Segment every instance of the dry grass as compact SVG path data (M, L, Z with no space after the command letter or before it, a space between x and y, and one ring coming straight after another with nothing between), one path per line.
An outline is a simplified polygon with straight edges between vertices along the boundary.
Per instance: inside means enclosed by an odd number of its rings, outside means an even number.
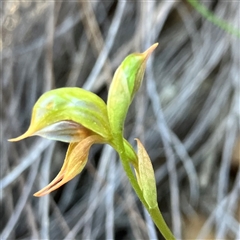
M159 42L159 46L149 62L143 85L132 105L126 123L126 136L132 144L134 137L138 137L143 141L152 159L157 180L159 205L167 222L178 238L219 239L240 239L239 206L240 177L239 164L240 68L240 41L204 19L187 4L181 1L100 1L58 1L54 2L46 1L6 1L1 4L2 37L0 47L2 59L1 72L1 170L0 174L1 202L1 239L162 239L137 199L130 186L114 151L109 146L96 146L92 148L88 165L82 174L55 192L43 198L34 198L32 194L47 184L56 174L61 166L67 146L38 138L32 138L16 143L10 143L6 140L19 135L27 129L33 104L42 93L53 88L68 86L78 86L95 92L106 100L108 87L116 68L127 54L136 51L142 51L155 42ZM208 1L207 6L220 17L239 28L240 3L236 1Z

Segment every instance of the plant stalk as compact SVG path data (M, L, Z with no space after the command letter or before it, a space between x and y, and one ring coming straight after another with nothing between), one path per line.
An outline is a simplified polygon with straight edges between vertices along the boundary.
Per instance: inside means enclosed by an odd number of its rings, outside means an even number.
M123 167L132 186L135 192L142 203L147 210L158 229L166 240L172 240L176 239L169 228L168 227L162 215L160 210L157 205L155 208L149 208L149 207L144 198L141 190L130 166L129 162L124 149L123 142L118 141L118 144L115 144L119 147L116 148L121 160Z

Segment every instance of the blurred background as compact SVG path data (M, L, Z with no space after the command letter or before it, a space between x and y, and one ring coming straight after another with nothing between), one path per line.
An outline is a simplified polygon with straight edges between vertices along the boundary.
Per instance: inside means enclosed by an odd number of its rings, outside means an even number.
M53 88L76 86L95 92L106 101L108 88L115 70L126 56L133 52L142 52L155 42L160 44L149 60L143 84L130 108L125 127L125 136L136 148L135 137L140 138L147 150L153 163L157 183L159 206L166 221L178 239L240 239L240 178L239 163L240 136L239 132L240 100L240 43L239 39L218 27L199 14L187 1L172 0L160 1L34 1L1 1L1 33L0 48L2 60L1 69L1 104L0 221L1 239L162 239L131 188L116 154L110 146L94 145L91 149L88 164L82 173L64 186L47 196L35 199L32 194L48 184L56 175L61 168L67 148L67 144L34 137L15 143L6 142L10 138L15 137L25 132L29 124L32 107L41 94ZM240 1L200 1L204 6L233 27L240 29Z

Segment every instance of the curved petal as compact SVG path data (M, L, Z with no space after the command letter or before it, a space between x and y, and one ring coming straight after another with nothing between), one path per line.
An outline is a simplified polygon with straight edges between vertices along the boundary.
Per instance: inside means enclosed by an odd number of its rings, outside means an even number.
M104 143L104 141L100 136L96 135L91 135L93 136L90 136L78 143L70 143L64 162L64 163L60 171L56 177L54 178L52 182L42 189L36 193L35 192L34 196L39 197L46 195L60 187L72 179L82 171L86 164L88 159L89 150L93 143Z
M41 132L44 129L49 127L51 129L52 125L61 122L73 122L77 124L81 125L87 129L107 139L109 139L111 135L110 131L106 105L104 101L94 93L85 90L80 88L59 88L47 92L42 95L35 104L33 108L32 116L30 126L26 133L18 138L12 139L12 141L16 141L33 135L42 135L37 133Z

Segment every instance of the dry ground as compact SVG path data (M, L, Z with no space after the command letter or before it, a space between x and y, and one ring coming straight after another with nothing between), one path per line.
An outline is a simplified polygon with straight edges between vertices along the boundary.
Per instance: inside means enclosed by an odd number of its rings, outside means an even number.
M93 91L106 100L108 88L115 70L125 56L132 52L144 50L156 41L159 45L149 62L143 85L132 105L126 122L125 135L133 145L135 136L144 142L153 162L158 188L159 205L167 222L178 239L240 239L239 198L240 185L239 157L240 139L239 130L240 102L240 41L207 21L184 1L111 1L97 0L95 1L7 1L1 2L2 37L0 47L2 60L1 71L1 160L0 182L1 194L0 203L1 239L162 239L130 187L117 156L109 146L96 145L92 148L87 167L80 175L60 189L43 198L36 198L31 195L50 182L60 169L67 148L66 144L52 142L36 137L16 143L10 143L6 140L19 135L27 129L34 103L42 93L53 88L68 86L77 86ZM240 29L240 1L202 1L210 9L219 17Z

